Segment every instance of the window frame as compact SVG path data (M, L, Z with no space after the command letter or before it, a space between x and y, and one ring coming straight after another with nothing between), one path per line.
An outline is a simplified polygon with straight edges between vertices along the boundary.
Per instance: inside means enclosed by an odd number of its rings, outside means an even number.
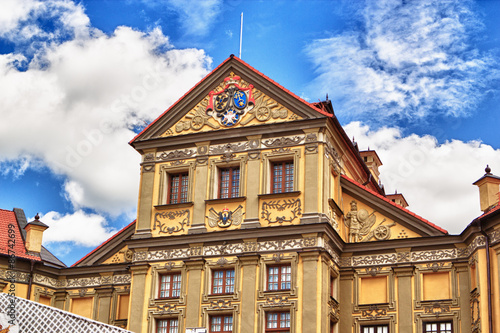
M155 320L155 332L158 333L170 333L170 329L175 328L177 328L177 333L180 331L179 320L178 318L159 318ZM168 323L165 331L160 331L161 327L159 325L160 322L166 322ZM171 323L172 321L176 321L177 325L176 327L171 327Z
M244 198L246 189L245 185L246 169L246 162L249 156L245 155L240 156L236 157L229 161L222 159L218 159L214 158L210 159L209 164L210 174L209 191L209 195L208 200L228 200L232 201L238 198ZM220 198L220 170L228 168L239 168L239 181L238 196L236 197Z
M293 148L284 152L275 152L269 151L262 153L263 173L261 180L261 188L262 194L269 194L267 195L275 194L277 195L296 192L299 191L299 177L301 177L300 172L300 164L301 148ZM273 178L273 163L278 163L281 162L293 162L293 187L290 191L279 193L273 193L272 176Z
M287 193L295 191L294 180L295 175L294 173L295 165L293 160L284 160L282 161L272 161L270 166L271 170L270 175L270 193L273 194ZM278 182L276 179L277 170L280 172L280 179ZM291 172L289 172L289 167L291 167ZM293 179L287 179L287 177L291 177Z
M422 332L425 333L454 333L453 321L451 320L443 320L439 321L423 321L422 324ZM438 324L437 331L427 331L425 326L429 324ZM446 329L443 331L442 332L439 324L444 324L450 324L451 326L451 331L447 331Z
M193 185L194 179L195 161L181 165L183 166L173 166L166 164L162 164L159 169L160 175L160 180L159 193L157 201L158 205L156 206L171 205L181 205L193 202ZM180 174L187 174L187 180L188 180L186 196L186 200L182 202L172 203L170 197L171 181L171 177Z
M166 204L180 204L188 202L189 194L189 184L190 178L188 172L181 172L177 173L168 173L168 178L167 199ZM178 189L175 193L172 191L174 177L179 177L179 184L177 185ZM177 196L176 202L172 202L172 198L173 194L176 194ZM183 182L187 179L185 187ZM185 196L184 200L182 199L184 194Z
M292 267L291 263L286 263L282 264L274 264L266 265L266 292L286 291L290 291L292 288ZM271 275L270 270L274 269L278 267L279 271L278 274L272 274L278 277L278 281L274 282L269 281ZM279 285L277 289L271 289L270 286L271 283ZM288 288L283 288L281 287L283 283L289 283L290 287ZM283 281L283 276L289 276L289 281ZM283 272L282 269L284 268L288 268L290 272Z
M232 295L235 293L236 283L236 272L234 267L228 267L230 268L212 269L211 271L210 296L215 295ZM222 288L222 292L218 293L214 292L214 288L215 274L218 272L223 272L222 280L222 284L220 287ZM227 279L227 274L228 270L233 272L232 281L232 292L225 292L225 291L227 287L226 283Z
M241 196L240 192L241 176L241 169L239 165L237 166L224 166L226 167L219 166L217 170L218 174L217 199L228 199L237 198ZM222 197L222 190L226 188L222 186L223 182L222 178L223 176L223 172L227 170L229 171L227 191L227 197ZM238 185L234 186L234 176L237 169L237 184Z
M264 323L265 333L278 332L291 332L292 321L292 317L290 311L266 311L265 314L265 321ZM277 314L277 321L276 323L278 327L274 328L270 328L268 327L269 319L269 315L271 315L272 314ZM288 326L284 327L280 327L280 324L284 321L284 322L288 321ZM288 318L284 320L281 318L281 315L288 315Z
M376 324L372 325L362 325L360 328L360 333L365 333L364 330L366 328L381 328L379 327L385 328L383 327L387 328L387 333L390 333L390 325L388 324ZM377 331L373 333L378 333ZM367 333L369 333L368 331Z
M179 299L181 295L182 291L182 276L181 272L171 272L167 273L160 273L158 277L158 288L157 299ZM170 294L170 296L163 297L161 296L163 283L162 278L166 276L170 276L171 278L170 282L168 282L170 288L166 290L168 290ZM173 278L177 276L179 277L178 286L178 288L174 289L172 288L175 282ZM174 290L178 290L178 295L174 296L172 295Z
M233 332L234 328L234 319L232 314L212 314L214 315L209 315L209 320L208 318L209 324L209 333L221 332L222 333L229 333ZM221 318L220 327L221 325L221 330L213 330L213 325L212 321L216 318ZM224 330L225 323L224 319L226 318L231 318L231 330Z

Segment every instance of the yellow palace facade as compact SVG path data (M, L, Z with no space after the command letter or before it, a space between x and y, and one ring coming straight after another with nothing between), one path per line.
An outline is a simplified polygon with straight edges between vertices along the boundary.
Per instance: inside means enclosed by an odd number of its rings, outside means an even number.
M453 235L406 209L407 203L401 194L386 195L379 181L378 167L382 164L375 151L359 151L341 127L328 100L316 103L306 102L232 55L129 143L142 155L137 219L71 267L59 267L44 260L37 246L45 228L38 222L17 225L27 231L23 238L30 247L26 254L40 258L18 258L17 273L18 295L139 333L202 332L262 333L267 332L405 333L500 332L500 211L498 200L500 179L489 170L474 184L479 187L482 215L470 223L460 235ZM0 287L8 292L8 264L3 256L0 260Z

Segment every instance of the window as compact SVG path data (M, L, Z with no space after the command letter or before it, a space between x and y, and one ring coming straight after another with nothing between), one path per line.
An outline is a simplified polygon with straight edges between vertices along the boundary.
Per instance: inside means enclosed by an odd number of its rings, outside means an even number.
M168 274L160 275L159 298L176 298L180 296L181 282L181 273L175 274Z
M387 325L376 325L372 326L363 326L361 329L361 333L388 333L389 331L389 329Z
M430 323L424 323L424 333L453 333L452 324L451 322L434 322Z
M169 174L169 186L168 191L167 204L171 204L184 203L188 201L188 190L189 180L188 173L181 173L177 174Z
M176 319L163 319L161 320L157 320L157 326L156 333L178 333L178 320Z
M294 189L294 165L293 161L284 161L280 162L272 162L271 183L271 187L272 193L277 193L292 192Z
M266 314L266 328L265 332L277 332L286 333L290 332L290 312L270 312Z
M214 270L212 276L212 294L225 294L234 293L235 273L234 269L229 269L225 270Z
M222 316L211 316L210 319L210 332L232 332L233 328L233 317L230 315L226 315Z
M240 173L240 167L234 167L230 168L219 168L219 193L218 197L221 199L226 198L232 198L239 197Z
M291 290L291 265L281 265L279 266L267 266L267 291L282 290Z

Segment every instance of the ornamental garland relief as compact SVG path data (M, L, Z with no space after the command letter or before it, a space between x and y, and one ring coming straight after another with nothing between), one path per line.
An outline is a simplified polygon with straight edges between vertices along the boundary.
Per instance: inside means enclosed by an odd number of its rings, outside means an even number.
M155 217L153 228L155 231L157 228L159 233L171 234L186 231L185 227L188 227L190 224L190 209L185 209L187 210L182 210L162 212L156 212Z
M244 81L238 76L230 72L230 76L226 77L223 82L213 90L204 99L176 124L172 128L165 132L163 136L169 136L181 133L187 131L199 131L203 129L217 129L234 127L238 125L245 126L253 121L254 123L265 122L271 119L276 120L295 120L300 118L281 105L255 88L250 84Z

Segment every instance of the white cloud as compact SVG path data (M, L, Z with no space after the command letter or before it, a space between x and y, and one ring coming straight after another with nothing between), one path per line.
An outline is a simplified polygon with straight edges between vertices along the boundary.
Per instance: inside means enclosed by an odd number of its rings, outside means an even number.
M1 2L0 19L0 37L4 38L14 43L19 44L35 40L40 41L51 42L56 38L63 38L69 35L73 37L80 38L88 36L90 29L90 20L85 14L81 4L77 4L70 0L5 0ZM44 26L50 21L50 31Z
M178 20L182 27L182 30L188 35L195 35L204 36L208 34L210 27L216 23L215 19L221 13L222 7L222 0L190 0L188 1L184 0L168 0L168 5L179 14Z
M51 211L41 216L39 219L50 227L43 233L43 245L45 246L55 242L73 242L77 245L81 246L94 247L99 245L113 235L117 230L107 228L105 219L101 216L96 214L88 214L78 209L75 213L62 215L57 212Z
M408 1L403 3L399 0L363 1L364 7L353 20L359 19L359 28L328 38L316 40L307 47L306 51L316 68L317 77L310 86L315 96L329 93L335 103L336 111L345 119L353 120L362 115L373 115L372 122L383 121L390 117L419 118L438 112L448 115L459 116L469 113L481 100L499 78L498 59L480 52L472 46L473 39L481 24L475 15L470 1L455 0L447 1Z
M466 142L455 140L439 144L434 136L419 136L415 134L403 137L399 129L392 127L384 127L377 130L371 130L369 126L357 122L353 122L343 127L349 136L355 138L360 150L374 149L381 158L383 165L380 169L382 181L388 194L397 191L405 196L410 205L409 209L454 234L460 233L473 219L481 214L479 203L479 190L471 184L484 175L484 169L488 163L493 173L500 174L500 149L495 150L490 146L477 141Z
M133 214L137 205L139 173L139 154L127 144L135 135L133 128L142 127L155 118L187 91L207 73L211 65L211 59L200 49L175 49L159 28L144 33L127 27L119 27L109 36L95 30L84 30L86 20L80 5L61 0L38 4L44 9L30 9L30 15L46 10L48 4L58 6L59 21L71 26L71 31L75 32L73 38L61 40L55 39L39 48L33 57L25 57L21 53L0 55L0 89L3 95L0 104L0 166L20 166L17 175L25 170L28 164L34 168L33 160L47 167L55 173L65 176L64 194L75 208L89 208L116 216L123 213Z

